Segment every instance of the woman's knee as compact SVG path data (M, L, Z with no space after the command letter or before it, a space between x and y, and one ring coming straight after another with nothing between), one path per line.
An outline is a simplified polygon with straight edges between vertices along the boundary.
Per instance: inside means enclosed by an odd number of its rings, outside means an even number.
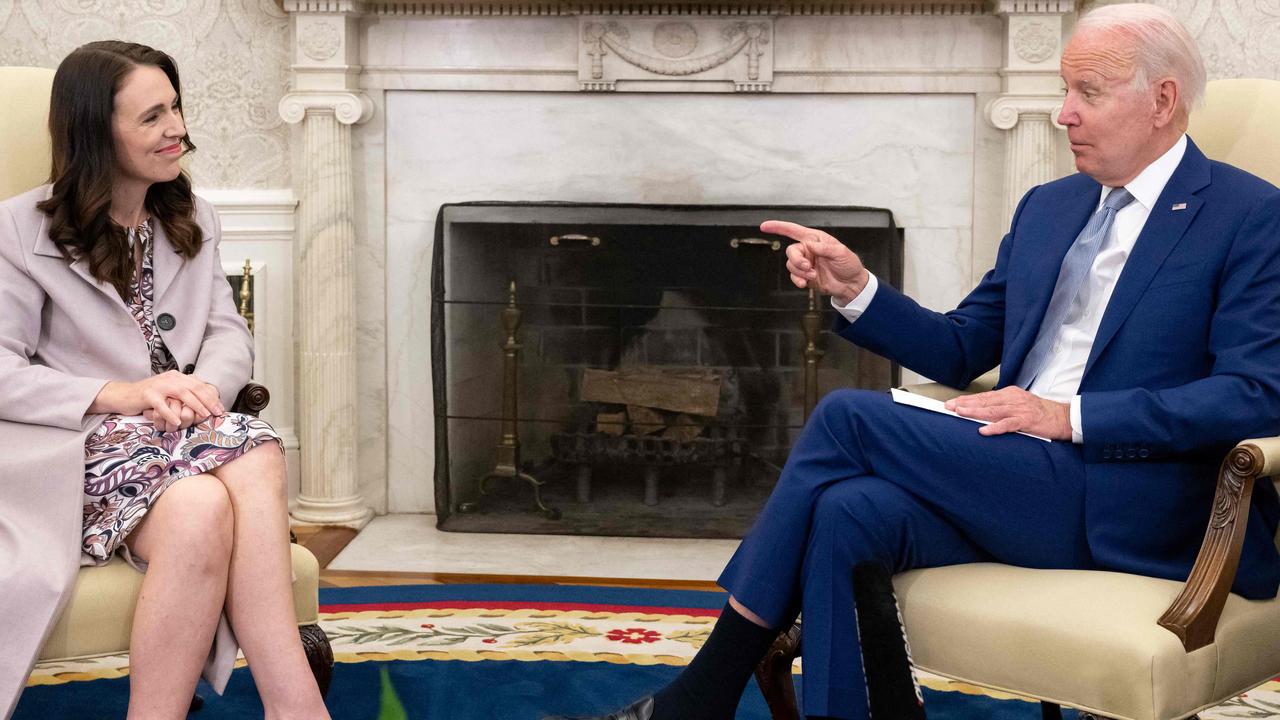
M239 457L213 470L216 477L225 484L239 484L250 485L253 489L268 491L281 495L285 494L287 478L284 454L278 441L271 440L260 444L252 448Z
M151 511L153 526L149 535L148 550L151 556L168 551L174 552L192 565L201 565L210 570L225 569L231 553L234 524L233 508L225 487L214 476L202 474L180 479L164 491Z

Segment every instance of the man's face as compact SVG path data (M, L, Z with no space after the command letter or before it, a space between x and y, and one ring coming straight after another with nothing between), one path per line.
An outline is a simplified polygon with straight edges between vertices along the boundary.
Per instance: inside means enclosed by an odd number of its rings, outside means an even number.
M1159 155L1155 99L1150 88L1135 89L1132 82L1136 66L1137 48L1133 40L1113 31L1101 30L1086 30L1073 37L1064 50L1061 60L1061 76L1066 86L1065 99L1058 121L1066 127L1077 169L1105 185L1114 187L1126 184Z

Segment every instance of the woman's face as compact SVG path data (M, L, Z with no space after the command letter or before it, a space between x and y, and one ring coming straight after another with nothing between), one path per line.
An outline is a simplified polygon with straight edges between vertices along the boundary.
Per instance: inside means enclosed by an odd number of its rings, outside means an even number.
M177 105L177 95L167 76L158 67L142 65L134 68L126 77L115 97L112 123L118 173L116 182L136 182L150 184L174 180L181 171L179 162L185 150L181 140L186 134L185 124Z

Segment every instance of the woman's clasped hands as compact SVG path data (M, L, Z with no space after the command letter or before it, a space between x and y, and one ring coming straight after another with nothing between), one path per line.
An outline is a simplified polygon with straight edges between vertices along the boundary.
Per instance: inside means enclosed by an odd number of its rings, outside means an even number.
M220 400L218 388L196 376L174 371L168 371L136 382L110 382L105 385L91 408L91 412L112 412L131 415L141 415L153 423L158 430L165 432L185 429L214 416L223 416L226 411Z

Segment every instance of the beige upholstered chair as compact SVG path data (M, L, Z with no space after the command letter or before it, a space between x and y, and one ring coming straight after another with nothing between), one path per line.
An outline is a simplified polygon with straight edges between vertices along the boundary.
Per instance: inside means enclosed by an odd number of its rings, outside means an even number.
M40 662L85 659L128 652L134 610L143 575L118 558L103 566L80 569L72 596L40 654ZM53 71L44 68L0 67L0 96L7 100L0 114L0 199L11 197L48 181L51 162L47 120ZM318 561L307 549L292 544L293 594L295 611L308 659L323 693L327 691L334 661L328 641L318 625ZM257 415L270 401L266 387L251 382L238 396L232 410Z
M1073 706L1106 718L1129 720L1174 720L1194 716L1280 674L1280 599L1250 601L1229 593L1238 562L1253 484L1280 474L1280 437L1243 441L1223 460L1212 517L1196 564L1186 583L1111 572L1030 569L987 563L909 571L896 577L894 582L917 667L936 674L1041 700L1043 718L1061 718L1059 705ZM1274 130L1280 122L1280 81L1226 80L1210 83L1204 109L1193 115L1190 134L1209 157L1227 161L1280 185L1280 143ZM800 634L794 630L780 639L758 674L775 719L797 719L789 669ZM933 384L910 389L941 399L957 395L959 391ZM994 372L965 391L988 390L995 382Z

